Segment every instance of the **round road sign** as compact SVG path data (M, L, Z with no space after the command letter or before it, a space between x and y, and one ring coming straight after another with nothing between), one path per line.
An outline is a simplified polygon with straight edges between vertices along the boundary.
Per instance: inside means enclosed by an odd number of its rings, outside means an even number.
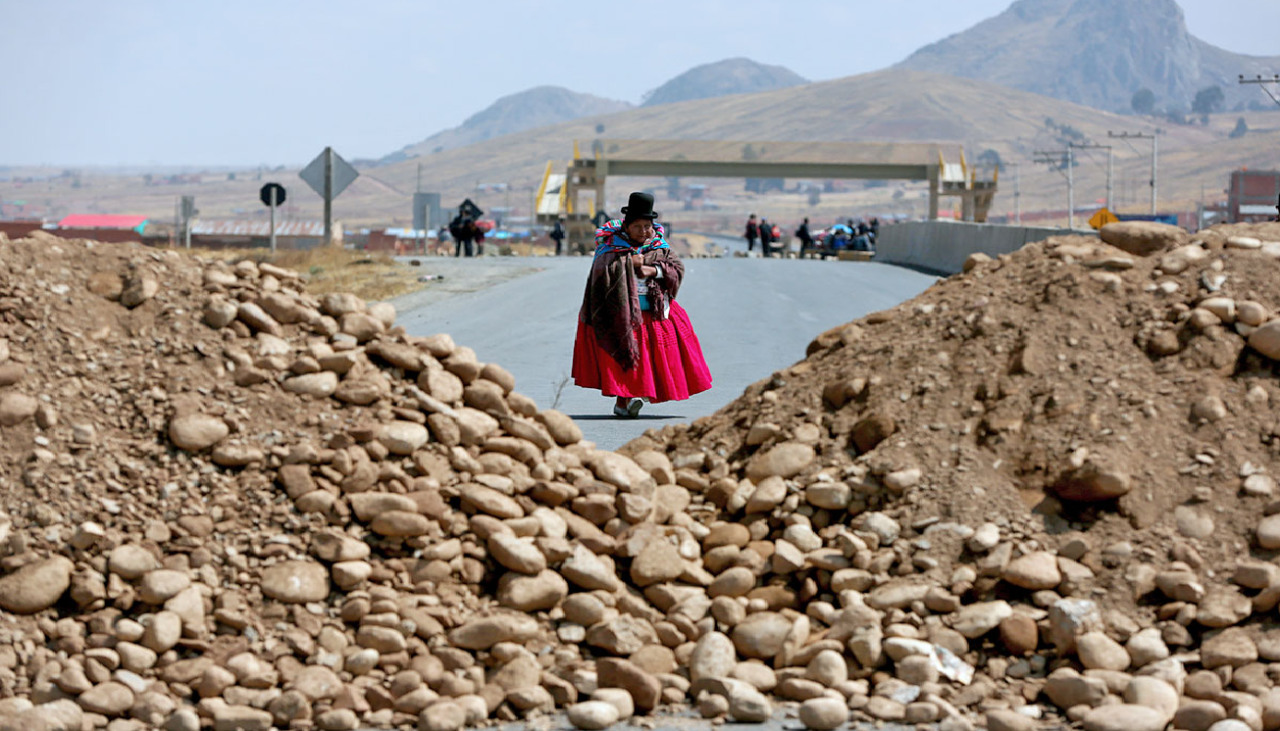
M272 196L274 191L274 199L275 205L282 205L286 199L286 192L284 187L277 183L272 182L264 185L260 190L260 199L265 206L272 206Z

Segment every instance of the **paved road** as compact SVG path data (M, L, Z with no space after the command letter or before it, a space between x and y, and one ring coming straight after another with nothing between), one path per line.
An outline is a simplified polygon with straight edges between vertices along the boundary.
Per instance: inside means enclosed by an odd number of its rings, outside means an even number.
M488 258L480 259L423 259L424 272L444 274L444 282L479 281L473 270L488 267L490 286L475 284L447 297L412 296L396 301L400 323L414 336L448 331L458 344L472 347L482 362L497 362L515 374L518 390L535 399L541 407L555 406L576 419L587 437L603 448L613 449L653 427L689 421L712 413L739 396L747 385L803 358L805 348L815 335L831 327L909 299L928 287L936 279L910 270L873 263L730 258L688 260L679 300L690 316L714 379L713 388L686 401L646 406L637 420L620 420L612 416L612 399L573 385L569 378L576 320L589 266L588 258Z

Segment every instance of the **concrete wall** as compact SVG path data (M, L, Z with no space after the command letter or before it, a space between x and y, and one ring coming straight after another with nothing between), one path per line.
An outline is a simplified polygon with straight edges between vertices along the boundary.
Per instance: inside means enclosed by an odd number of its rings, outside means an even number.
M881 226L877 243L875 261L912 267L938 273L949 274L960 272L964 262L972 253L981 252L993 257L1014 251L1031 242L1043 240L1051 236L1070 234L1096 235L1093 231L1072 231L1068 229L1025 227L941 221L921 221Z

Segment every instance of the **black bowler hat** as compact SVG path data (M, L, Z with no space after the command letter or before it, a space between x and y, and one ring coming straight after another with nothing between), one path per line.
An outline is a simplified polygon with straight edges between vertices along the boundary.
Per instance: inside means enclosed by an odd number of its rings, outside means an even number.
M625 218L630 219L646 219L653 220L658 218L659 214L653 210L654 206L654 197L649 194L641 192L634 192L629 195L628 205L623 207L621 211Z

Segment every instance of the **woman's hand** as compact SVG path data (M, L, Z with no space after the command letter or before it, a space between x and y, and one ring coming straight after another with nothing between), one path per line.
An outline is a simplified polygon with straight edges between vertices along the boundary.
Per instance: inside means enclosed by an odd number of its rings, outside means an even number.
M630 257L633 267L638 269L642 267L644 263L643 256L638 254L634 254Z
M657 276L657 269L655 266L647 265L640 265L638 268L639 275L643 278L651 278Z

